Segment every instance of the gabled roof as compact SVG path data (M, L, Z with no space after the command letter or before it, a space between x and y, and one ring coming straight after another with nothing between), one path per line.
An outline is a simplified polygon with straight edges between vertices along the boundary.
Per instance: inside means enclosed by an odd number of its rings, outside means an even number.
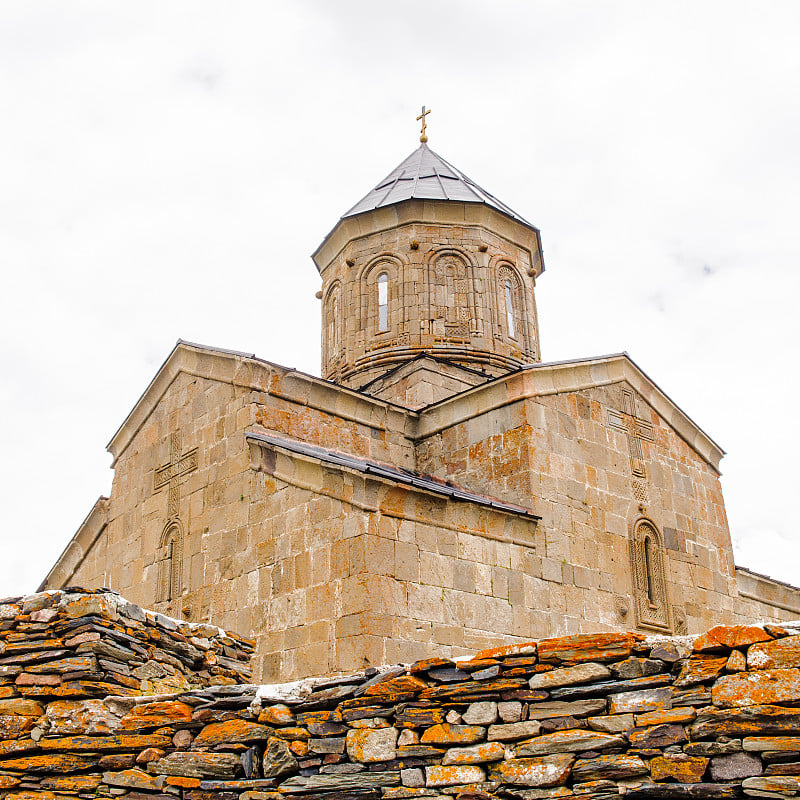
M423 143L360 201L343 215L342 219L410 199L445 200L485 204L535 230L533 225L481 187Z

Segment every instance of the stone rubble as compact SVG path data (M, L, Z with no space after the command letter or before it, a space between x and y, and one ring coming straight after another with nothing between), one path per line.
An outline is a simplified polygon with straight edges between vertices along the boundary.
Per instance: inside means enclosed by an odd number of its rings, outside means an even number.
M457 800L520 800L640 798L774 798L800 795L800 627L720 627L696 639L651 640L634 633L567 636L481 652L458 664L439 658L346 676L259 687L245 683L251 643L212 627L185 624L137 608L110 592L66 591L0 601L0 800L76 800L80 798L124 798L128 800L402 800L453 796Z

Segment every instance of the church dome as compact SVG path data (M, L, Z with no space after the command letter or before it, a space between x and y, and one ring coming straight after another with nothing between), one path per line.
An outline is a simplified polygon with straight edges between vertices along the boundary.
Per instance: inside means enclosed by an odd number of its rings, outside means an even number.
M322 375L328 379L405 405L422 406L540 359L534 291L535 278L544 270L539 230L423 143L342 216L312 256L322 278Z

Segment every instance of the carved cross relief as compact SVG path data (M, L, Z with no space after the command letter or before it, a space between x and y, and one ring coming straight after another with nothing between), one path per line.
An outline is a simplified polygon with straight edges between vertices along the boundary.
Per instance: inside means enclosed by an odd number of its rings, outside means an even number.
M647 502L647 476L645 464L643 441L654 442L655 438L653 425L638 414L637 399L633 392L626 390L622 390L623 410L607 409L607 424L612 428L623 432L627 435L631 468L631 477L634 496L641 502Z
M180 489L183 478L198 468L198 449L195 447L182 454L181 432L173 432L170 437L170 457L168 462L154 471L154 493L168 487L167 520L159 544L157 559L159 563L159 584L157 601L162 602L178 601L183 592L183 527L179 518L180 506Z
M191 449L181 456L181 432L173 432L170 437L170 461L155 470L154 479L154 491L158 491L168 484L169 489L168 500L168 520L179 515L180 487L183 478L197 468L198 464L197 447Z

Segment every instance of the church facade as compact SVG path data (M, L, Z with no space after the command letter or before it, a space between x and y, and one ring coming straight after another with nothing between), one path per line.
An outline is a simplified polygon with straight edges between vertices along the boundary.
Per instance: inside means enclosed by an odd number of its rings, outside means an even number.
M109 498L100 498L41 586L109 586L133 601L185 619L205 620L256 638L255 677L263 681L284 680L423 658L432 653L458 655L501 644L568 633L628 629L657 633L696 633L716 623L761 620L776 622L800 617L800 590L735 566L718 474L723 451L625 353L549 364L541 361L534 294L544 266L539 231L423 144L338 221L313 256L322 280L322 379L251 356L179 341L109 444L115 473Z

